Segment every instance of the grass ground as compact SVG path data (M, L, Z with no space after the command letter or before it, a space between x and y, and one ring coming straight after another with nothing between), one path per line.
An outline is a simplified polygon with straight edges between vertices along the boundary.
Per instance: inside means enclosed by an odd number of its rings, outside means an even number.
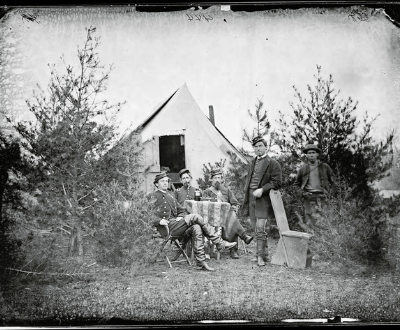
M174 264L174 268L169 268L167 262L161 262L145 267L134 267L128 270L104 268L98 265L88 268L90 275L73 278L9 274L16 277L15 283L0 298L0 319L4 325L85 325L137 323L144 324L151 322L164 324L172 322L176 324L210 320L246 320L257 323L282 324L282 320L291 319L326 318L340 315L345 318L354 318L364 322L400 322L400 281L398 276L392 273L362 269L349 269L344 273L330 265L315 260L311 268L303 269L292 269L269 264L263 268L250 261L255 255L255 241L248 246L251 253L245 254L241 251L239 260L230 259L228 251L223 253L220 260L211 259L209 264L217 270L213 272L200 271L184 263ZM269 240L270 254L274 251L278 240Z

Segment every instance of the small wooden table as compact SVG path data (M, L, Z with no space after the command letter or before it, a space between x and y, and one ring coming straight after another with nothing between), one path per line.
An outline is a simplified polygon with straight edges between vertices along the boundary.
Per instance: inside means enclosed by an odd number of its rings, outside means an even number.
M191 200L185 200L184 207L191 213L196 213L202 216L206 223L214 227L223 227L226 221L230 217L230 212L234 212L233 211L230 204L226 202L197 201Z
M214 227L217 235L220 236L222 235L222 228L225 227L225 223L230 217L232 212L234 212L230 204L226 202L199 201L189 200L185 200L184 206L189 213L194 213L198 214L203 217L204 221L211 226ZM220 258L220 254L221 253L217 252L217 260L221 259ZM214 248L214 245L211 247Z

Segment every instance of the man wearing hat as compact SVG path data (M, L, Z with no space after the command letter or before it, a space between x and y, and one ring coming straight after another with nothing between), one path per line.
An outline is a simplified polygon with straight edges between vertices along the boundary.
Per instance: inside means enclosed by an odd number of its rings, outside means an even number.
M175 192L175 196L179 204L184 205L184 201L187 200L194 200L195 192L196 189L192 186L191 187L191 183L192 177L190 171L185 168L181 170L180 169L179 174L182 183L182 187L177 189Z
M174 196L167 191L170 179L167 174L164 172L159 174L155 178L154 183L157 188L155 192L150 196L154 198L154 204L155 214L157 218L153 223L158 229L163 228L159 226L168 226L171 234L175 236L182 236L183 240L187 242L191 238L193 238L194 246L194 252L197 263L201 268L210 271L215 270L206 263L205 258L203 239L203 235L205 236L215 244L218 250L221 250L225 248L230 248L237 243L230 243L223 240L218 236L210 233L209 229L200 215L196 214L187 214L186 210L179 204Z
M222 169L218 168L212 170L210 176L212 181L212 185L204 191L204 197L208 197L214 200L231 204L232 208L235 211L230 213L230 217L222 224L223 230L222 237L230 242L236 242L236 245L230 249L230 255L232 259L239 259L238 250L238 236L247 244L251 244L250 243L254 238L246 234L245 230L237 218L236 214L240 206L238 201L231 189L223 184L223 174Z
M245 194L244 202L242 208L242 214L245 216L250 216L251 223L256 235L257 247L257 256L256 260L259 266L265 266L265 262L269 260L268 254L267 233L266 228L268 224L268 220L275 217L270 198L269 193L271 189L277 190L281 187L282 175L281 168L278 162L267 155L267 142L260 136L252 139L252 145L256 156L250 163L244 190Z
M334 175L333 171L329 165L318 160L318 157L322 150L314 144L309 142L303 150L303 152L306 156L308 162L299 169L294 184L299 193L299 197L302 196L304 201L305 217L306 224L312 229L316 229L316 218L320 215L318 211L318 205L321 206L325 201L325 194L329 189L330 184L334 184Z
M181 180L182 186L182 187L175 190L175 197L180 205L184 206L185 199L186 200L194 200L195 198L195 192L196 188L194 188L191 184L192 177L190 172L189 169L184 168L179 171L179 175ZM172 259L173 261L178 259L181 254L181 253L180 249ZM210 259L209 252L208 254L206 250L206 259ZM183 244L182 248L186 248L186 244ZM207 246L206 249L207 251Z

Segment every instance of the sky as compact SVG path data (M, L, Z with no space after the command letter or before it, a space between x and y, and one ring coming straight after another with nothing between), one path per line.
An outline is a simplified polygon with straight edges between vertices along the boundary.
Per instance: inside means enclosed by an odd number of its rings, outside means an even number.
M398 128L400 95L399 72L399 31L382 10L355 7L323 9L323 8L253 12L236 12L221 10L221 6L214 6L204 10L157 13L136 12L132 7L91 7L23 8L10 14L1 24L1 41L6 52L5 63L0 69L0 74L6 75L10 83L18 86L18 93L1 83L0 88L9 91L0 97L0 101L19 111L20 118L27 118L25 99L31 99L37 83L45 89L50 77L49 63L54 63L62 70L61 54L70 63L76 63L77 46L85 41L85 27L96 26L96 35L101 38L99 53L101 64L114 64L105 97L111 102L127 101L120 114L121 128L139 124L163 101L185 83L206 116L209 112L209 104L214 107L216 127L237 147L249 147L242 139L242 129L250 129L254 124L246 111L254 109L258 99L262 99L273 127L280 111L289 117L292 112L289 102L296 102L293 88L294 84L306 96L307 84L315 85L316 65L322 66L322 77L327 78L332 74L335 90L340 90L339 99L347 100L349 96L358 103L356 115L361 120L366 112L372 117L380 115L373 126L376 139L382 139L392 129ZM25 20L21 14L35 16L35 21Z

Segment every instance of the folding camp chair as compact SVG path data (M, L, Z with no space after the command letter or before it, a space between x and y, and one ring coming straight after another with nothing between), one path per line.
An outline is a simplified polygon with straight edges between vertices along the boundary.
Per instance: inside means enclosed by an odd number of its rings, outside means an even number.
M295 268L303 268L311 266L311 259L308 253L309 240L313 236L307 233L289 230L289 227L280 191L276 190L270 190L270 197L274 212L279 231L280 238L274 255L271 260L271 264L282 265L286 264L288 267Z
M155 238L159 237L163 239L160 249L157 255L157 257L161 255L162 254L164 255L168 263L170 268L173 268L172 263L178 262L182 262L186 261L189 265L192 265L188 256L184 249L183 250L182 245L179 241L183 238L180 236L174 236L170 233L169 228L168 226L159 226L158 229L158 234L153 234L153 238ZM165 248L168 242L175 245L181 252L184 256L186 260L179 260L171 261L168 256L165 250Z

